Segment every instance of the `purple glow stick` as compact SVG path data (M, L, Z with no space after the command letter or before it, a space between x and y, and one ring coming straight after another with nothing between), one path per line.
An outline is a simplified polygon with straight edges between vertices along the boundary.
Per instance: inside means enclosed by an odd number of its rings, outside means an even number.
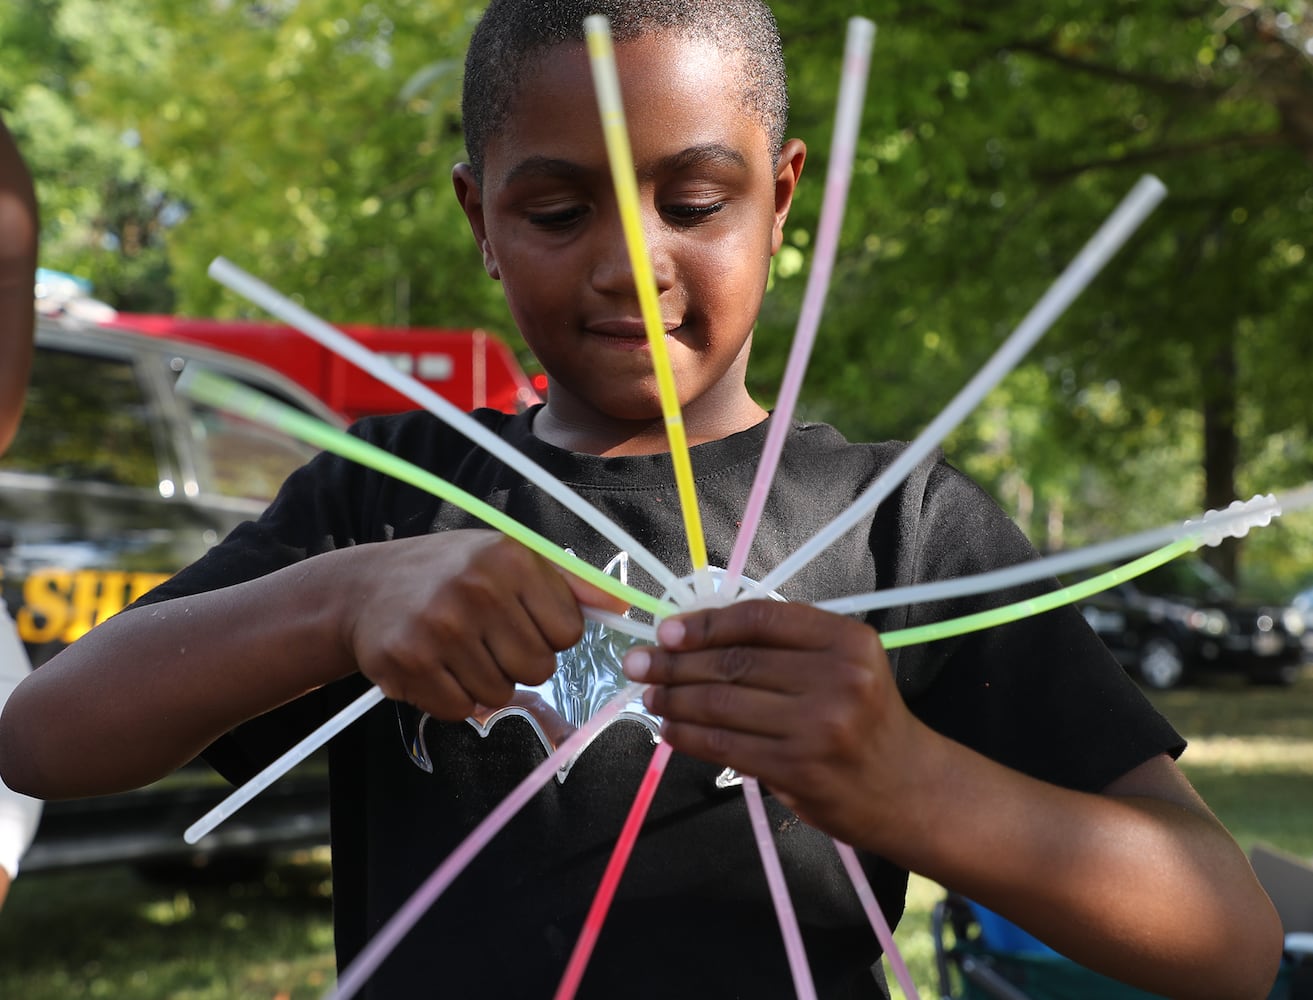
M720 592L731 599L738 593L739 583L772 483L819 325L825 295L830 283L855 155L856 140L876 29L872 21L856 16L849 21L833 141L817 235L816 250L793 343L774 410L772 421Z
M835 846L858 896L859 901L877 936L906 1000L919 1000L919 995L904 961L894 941L890 927L852 847L835 839Z
M798 924L769 825L757 778L744 775L743 790L754 836L763 865L784 943L796 994L800 1000L815 1000L816 994Z
M571 756L587 744L642 689L642 685L630 684L613 697L607 704L528 774L516 787L439 865L357 956L341 976L336 987L325 994L325 1000L348 1000L359 991L387 957L437 899L488 843L552 777Z

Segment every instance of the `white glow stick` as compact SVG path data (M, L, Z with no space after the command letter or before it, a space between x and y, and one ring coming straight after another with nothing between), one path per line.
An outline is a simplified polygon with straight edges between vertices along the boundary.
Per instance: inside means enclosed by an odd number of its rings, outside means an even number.
M217 257L208 268L210 276L402 394L518 472L625 551L671 594L690 595L687 586L631 535L584 500L546 470L419 381L397 369L394 365L223 257Z
M242 785L183 832L187 844L194 844L288 771L384 699L383 691L375 685L338 712L324 724L264 768L254 777Z
M766 439L720 591L731 600L738 592L740 579L770 491L819 325L825 296L832 273L856 149L856 140L876 29L874 23L864 18L849 19L842 78L813 262L793 342Z
M851 505L751 589L755 594L776 590L879 505L906 478L979 403L995 385L1005 377L1088 284L1164 196L1166 190L1158 179L1146 174L1132 190L1000 348L938 416Z
M228 796L189 827L183 835L187 843L194 844L231 816L288 771L306 759L374 705L385 699L379 686L374 686L269 764L248 781L239 786ZM654 627L605 610L582 606L586 618L649 643L656 642Z
M1272 494L1257 496L1244 503L1237 502L1224 511L1208 511L1200 520L1168 525L1085 547L978 574L921 584L893 588L817 602L816 608L842 614L855 614L889 607L945 600L1002 589L1107 563L1111 563L1149 551L1183 538L1199 535L1199 545L1215 545L1224 537L1242 537L1250 528L1268 524L1272 517L1313 505L1313 484L1279 497Z

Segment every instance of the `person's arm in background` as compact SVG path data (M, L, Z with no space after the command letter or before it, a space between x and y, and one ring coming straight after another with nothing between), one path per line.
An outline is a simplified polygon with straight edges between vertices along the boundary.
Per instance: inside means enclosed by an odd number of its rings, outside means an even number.
M35 274L37 261L38 213L32 178L4 122L0 119L0 455L9 446L18 429L33 351ZM41 802L13 792L0 781L0 907L4 902L13 876L17 873L19 859L31 842L40 816ZM27 657L5 608L0 601L0 708L29 668Z
M0 119L0 455L7 448L17 431L33 352L35 274L37 259L38 215L33 183L23 160L4 123Z

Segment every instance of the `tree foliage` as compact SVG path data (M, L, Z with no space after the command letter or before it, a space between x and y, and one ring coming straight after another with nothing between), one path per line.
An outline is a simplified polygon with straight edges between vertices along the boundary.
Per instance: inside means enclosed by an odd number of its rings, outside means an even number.
M839 261L803 397L804 413L836 422L854 438L916 435L1011 330L1143 171L1158 174L1170 197L1027 361L949 441L948 454L991 487L1041 544L1075 544L1313 478L1309 247L1313 223L1313 10L1307 0L1018 0L997 6L953 0L777 3L793 88L793 132L809 141L810 161L757 335L752 388L768 403L778 383L802 297L824 177L846 17L860 11L880 25ZM461 54L480 5L449 0L19 0L0 9L0 105L33 164L44 209L44 263L88 275L115 305L221 315L252 311L205 277L207 262L221 253L337 321L512 327L495 285L485 279L449 186L449 167L461 157L458 102ZM1295 524L1293 548L1272 532L1256 536L1260 564L1286 584L1313 573L1309 533Z

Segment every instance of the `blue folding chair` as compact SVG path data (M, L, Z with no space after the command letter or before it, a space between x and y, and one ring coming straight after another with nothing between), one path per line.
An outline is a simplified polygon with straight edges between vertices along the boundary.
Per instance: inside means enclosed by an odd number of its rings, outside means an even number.
M1071 961L1007 920L966 898L950 893L932 912L932 927L941 1000L1164 1000L1159 996L1122 984ZM1285 962L1268 1000L1308 1000L1310 994L1295 987L1301 971L1296 961Z

